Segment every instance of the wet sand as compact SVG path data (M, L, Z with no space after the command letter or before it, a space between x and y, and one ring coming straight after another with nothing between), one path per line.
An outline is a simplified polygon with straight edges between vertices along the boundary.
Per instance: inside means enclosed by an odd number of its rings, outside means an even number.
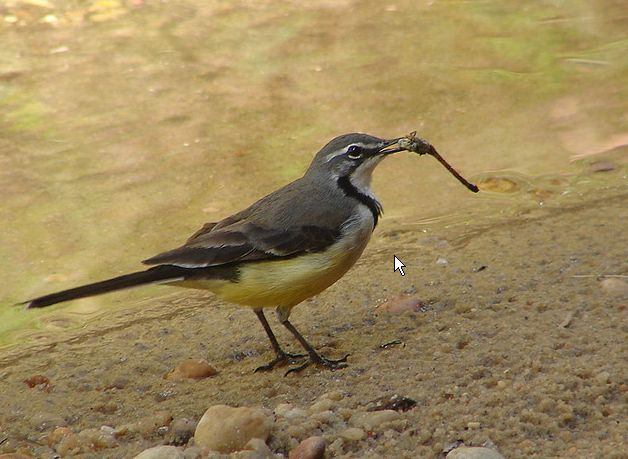
M20 451L38 457L52 457L55 451L48 447L48 437L59 418L74 432L105 426L115 427L164 412L175 418L198 419L208 407L217 404L274 408L285 402L308 411L320 397L333 397L333 412L346 418L379 397L397 394L413 399L417 406L400 414L399 420L358 440L339 439L345 424L307 417L287 423L278 418L268 443L274 452L285 454L301 439L318 434L326 438L330 457L438 457L445 448L458 440L467 445L493 444L506 457L625 458L627 423L626 384L626 305L628 194L620 187L599 199L551 210L539 209L495 223L478 222L431 232L398 230L384 224L355 268L332 288L293 310L293 323L326 355L337 358L349 351L348 368L334 372L309 368L299 374L285 376L282 368L269 373L253 373L253 369L273 358L267 340L254 315L199 292L179 290L88 324L84 331L61 343L8 349L0 358L0 452ZM81 452L85 457L130 457L148 447L162 443L168 431L164 427L146 435L128 435L117 439L114 447ZM206 358L218 371L218 375L198 381L168 381L162 376L186 358ZM376 309L378 304L405 294L420 299L424 305L416 311L393 314ZM44 375L51 384L30 388L23 381L34 375ZM393 252L406 264L405 277L391 271ZM293 351L299 349L272 318L280 341Z

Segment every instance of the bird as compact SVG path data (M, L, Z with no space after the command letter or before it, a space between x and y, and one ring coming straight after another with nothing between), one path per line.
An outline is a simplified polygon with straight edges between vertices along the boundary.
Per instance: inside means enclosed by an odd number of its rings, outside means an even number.
M276 356L268 364L258 367L255 371L268 371L277 366L299 365L288 371L299 371L312 364L333 370L346 367L348 354L339 359L331 359L320 355L289 320L291 311L296 305L328 288L342 277L360 258L382 214L383 208L371 189L371 180L374 169L383 159L405 149L400 144L401 138L383 139L365 133L349 133L334 138L318 151L303 176L262 198L243 210L216 222L205 224L180 247L160 253L141 262L151 267L140 271L38 297L23 303L28 308L40 308L63 302L149 284L161 284L208 290L226 301L251 308L261 324ZM281 347L264 313L266 308L275 308L279 322L291 333L307 354L290 354Z

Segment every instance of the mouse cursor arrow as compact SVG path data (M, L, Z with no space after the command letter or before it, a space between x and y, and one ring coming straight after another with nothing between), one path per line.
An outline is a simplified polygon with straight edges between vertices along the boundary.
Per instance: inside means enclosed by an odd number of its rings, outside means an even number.
M394 271L400 270L399 271L402 276L405 276L405 274L403 270L403 267L405 267L405 263L404 265L394 254Z

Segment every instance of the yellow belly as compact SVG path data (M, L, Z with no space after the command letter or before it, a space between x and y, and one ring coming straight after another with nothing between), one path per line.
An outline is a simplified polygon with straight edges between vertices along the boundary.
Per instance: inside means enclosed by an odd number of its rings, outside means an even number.
M324 252L307 254L290 259L243 263L240 269L240 277L238 283L222 280L206 280L184 281L170 284L186 287L210 290L227 301L256 308L263 307L277 307L290 308L306 299L319 293L337 281L350 269L360 256L369 238L370 233L354 240L355 244L337 243Z

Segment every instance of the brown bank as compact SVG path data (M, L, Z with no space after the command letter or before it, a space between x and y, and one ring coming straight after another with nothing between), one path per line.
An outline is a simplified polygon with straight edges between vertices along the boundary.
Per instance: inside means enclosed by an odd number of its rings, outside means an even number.
M53 344L8 349L0 362L0 453L42 457L81 455L85 457L132 457L147 449L166 443L175 448L155 448L153 457L285 457L302 441L315 436L315 453L335 457L443 457L458 446L486 447L506 457L625 458L626 406L626 247L627 195L618 188L588 202L535 211L493 223L481 220L466 226L439 230L437 235L401 228L380 232L358 266L324 294L295 310L294 318L324 353L339 356L350 351L349 368L334 372L311 369L284 378L282 370L256 375L252 370L269 357L265 341L249 312L223 305L207 296L183 293L129 307L127 314L98 320L70 339ZM215 453L194 439L194 427L208 408L219 405L249 408L261 433L238 438ZM185 359L206 359L214 369L203 378L163 378ZM406 277L392 272L393 252L406 264ZM223 425L237 424L231 409L222 406ZM395 298L408 303L410 307L390 307ZM414 401L400 403L396 394ZM280 334L281 341L290 343L288 335ZM466 457L461 447L454 457Z

